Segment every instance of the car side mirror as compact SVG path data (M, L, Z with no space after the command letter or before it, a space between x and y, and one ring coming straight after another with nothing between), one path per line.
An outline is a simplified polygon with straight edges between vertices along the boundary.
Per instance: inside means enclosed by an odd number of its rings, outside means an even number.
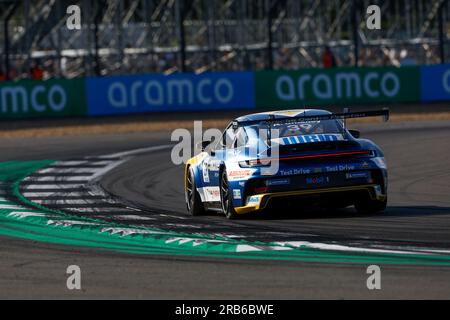
M360 136L360 131L358 130L350 129L349 132L354 138L359 138Z
M210 146L211 141L204 141L200 142L196 145L197 149L201 149L202 152L206 150L204 149L206 149L209 144Z

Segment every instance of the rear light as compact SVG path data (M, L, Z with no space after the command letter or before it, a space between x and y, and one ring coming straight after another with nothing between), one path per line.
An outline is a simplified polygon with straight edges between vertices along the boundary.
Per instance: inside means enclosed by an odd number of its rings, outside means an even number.
M264 186L262 187L255 187L253 191L254 191L254 194L259 194L267 192L268 188L269 187Z

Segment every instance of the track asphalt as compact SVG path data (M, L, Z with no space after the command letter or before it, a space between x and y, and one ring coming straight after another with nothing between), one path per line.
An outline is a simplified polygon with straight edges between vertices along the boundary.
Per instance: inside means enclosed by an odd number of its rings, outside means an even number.
M450 298L450 268L431 266L396 266L382 265L382 289L371 291L366 288L366 265L278 261L240 260L159 256L140 256L90 249L48 244L0 236L0 298L122 298L183 299L194 298L217 299L386 298ZM385 152L390 171L389 200L387 211L383 215L359 216L351 209L334 212L290 212L266 219L255 217L231 222L220 216L211 215L187 222L188 225L205 224L229 232L233 231L266 240L275 239L280 235L295 239L337 240L341 243L369 243L392 248L402 247L450 249L450 122L435 122L372 126L361 127L363 136L373 140L381 146ZM153 210L160 210L186 218L182 186L183 170L171 163L169 151L165 150L137 156L109 172L101 181L102 186L113 194ZM170 140L169 133L135 133L137 134L66 137L6 139L1 142L1 161L15 160L66 159L85 156L96 156L138 148L167 144ZM71 264L78 264L82 270L82 291L70 291L66 289L66 267Z

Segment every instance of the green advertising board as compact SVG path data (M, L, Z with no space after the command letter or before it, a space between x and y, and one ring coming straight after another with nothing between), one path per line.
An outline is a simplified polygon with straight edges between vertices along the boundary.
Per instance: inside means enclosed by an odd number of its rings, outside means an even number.
M0 84L0 119L25 118L48 117L75 116L83 116L87 114L84 79L80 78L76 79L54 79L43 81L38 81L28 80L4 82Z
M349 105L377 103L402 102L414 102L420 100L420 94L419 67L403 67L399 68L393 67L360 67L362 68L306 69L291 71L261 71L255 73L256 108L274 108L320 106L335 104L345 104Z

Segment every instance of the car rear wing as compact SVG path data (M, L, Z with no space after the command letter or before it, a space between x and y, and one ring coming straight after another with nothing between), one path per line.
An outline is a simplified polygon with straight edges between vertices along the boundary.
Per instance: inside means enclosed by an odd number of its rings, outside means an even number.
M301 115L292 117L288 116L280 116L270 115L270 119L259 120L255 120L233 121L232 126L236 129L239 127L252 125L259 124L282 123L287 123L285 124L293 123L301 121L317 121L324 120L347 119L368 117L383 116L383 119L385 122L389 120L389 108L383 108L380 110L367 111L353 112L346 112L330 114L318 115ZM343 110L348 110L347 108Z

